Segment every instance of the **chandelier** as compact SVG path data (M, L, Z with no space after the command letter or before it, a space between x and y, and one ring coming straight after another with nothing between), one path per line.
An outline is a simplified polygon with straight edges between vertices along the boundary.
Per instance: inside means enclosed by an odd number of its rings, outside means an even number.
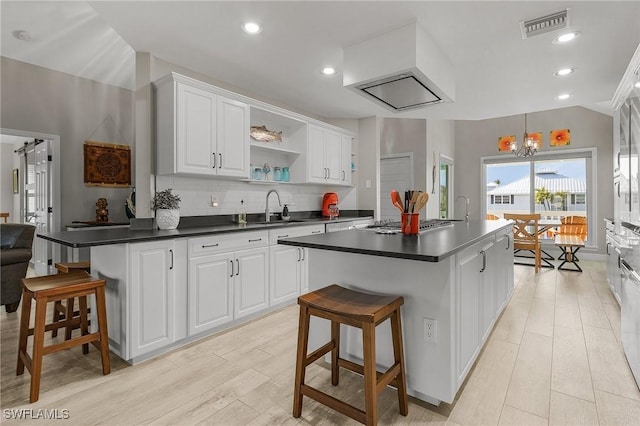
M527 116L525 112L524 117L525 122L523 139L522 144L519 149L518 146L517 141L513 141L511 144L511 151L518 157L526 157L533 156L538 150L538 142L527 134Z

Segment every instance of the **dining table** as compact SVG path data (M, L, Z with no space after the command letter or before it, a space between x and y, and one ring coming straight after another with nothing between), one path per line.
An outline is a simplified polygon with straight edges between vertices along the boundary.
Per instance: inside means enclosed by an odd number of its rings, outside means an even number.
M549 219L542 219L538 220L538 225L536 233L539 239L547 232L562 225L561 218L551 218ZM549 260L555 260L555 257L551 255L543 249L541 247L541 259L542 263L540 266L544 268L556 268ZM519 254L518 253L523 250L517 250L513 253L515 257L526 258L535 258L535 256L531 256ZM532 266L528 263L517 262L513 262L521 265L525 265Z

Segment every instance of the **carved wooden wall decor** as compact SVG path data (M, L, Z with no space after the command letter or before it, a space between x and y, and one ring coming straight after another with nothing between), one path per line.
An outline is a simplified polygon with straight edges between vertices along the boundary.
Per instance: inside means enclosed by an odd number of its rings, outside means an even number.
M129 146L90 141L86 141L84 145L84 181L87 186L129 187L131 184L131 152Z

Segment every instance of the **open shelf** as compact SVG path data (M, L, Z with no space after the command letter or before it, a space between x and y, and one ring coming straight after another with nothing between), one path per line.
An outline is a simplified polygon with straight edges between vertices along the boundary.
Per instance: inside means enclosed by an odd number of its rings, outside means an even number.
M292 150L293 149L283 148L278 146L273 143L257 142L250 139L250 147L253 148L269 152L275 152L279 153L293 155L297 155L295 156L302 154L298 151Z

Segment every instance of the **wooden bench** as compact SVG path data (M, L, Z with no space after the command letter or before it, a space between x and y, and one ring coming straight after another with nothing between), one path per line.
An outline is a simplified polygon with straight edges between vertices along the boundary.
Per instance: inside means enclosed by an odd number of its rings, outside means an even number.
M561 257L563 258L563 262L558 266L558 270L566 270L583 272L582 270L577 262L578 262L576 255L579 249L585 246L584 240L579 235L563 234L559 234L555 236L554 244L561 249L563 253ZM573 264L576 269L563 267L566 264Z

